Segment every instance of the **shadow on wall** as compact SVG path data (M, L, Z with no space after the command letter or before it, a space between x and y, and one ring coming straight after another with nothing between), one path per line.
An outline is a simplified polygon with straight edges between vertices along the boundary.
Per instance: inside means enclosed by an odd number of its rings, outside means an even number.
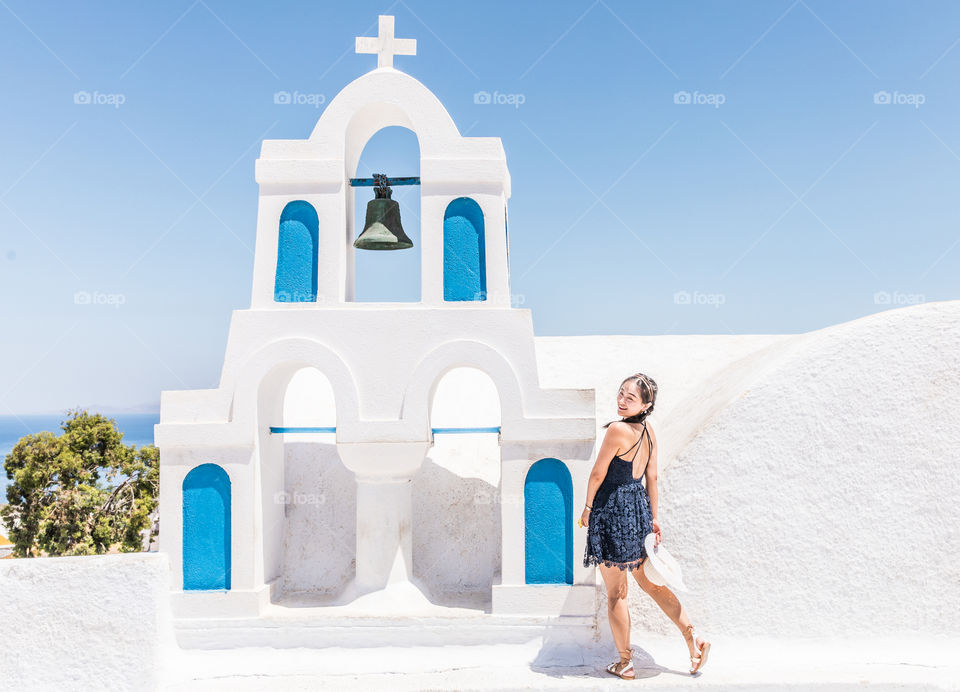
M415 577L430 590L429 599L438 605L489 608L492 600L492 585L500 572L501 558L501 524L500 489L483 479L460 476L437 464L428 457L413 480L412 494L413 572Z
M274 500L286 502L282 570L283 580L281 591L284 596L297 594L336 595L354 575L356 552L356 486L354 475L342 463L334 443L308 442L287 442L285 446L284 495Z

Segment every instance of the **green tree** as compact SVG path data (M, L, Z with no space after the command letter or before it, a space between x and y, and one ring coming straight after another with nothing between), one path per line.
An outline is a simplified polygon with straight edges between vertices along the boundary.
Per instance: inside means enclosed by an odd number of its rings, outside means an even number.
M6 457L4 467L8 479L7 496L8 504L0 510L16 556L102 554L115 545L123 552L142 551L142 531L148 528L156 535L150 515L156 509L159 486L159 450L152 444L140 448L125 445L113 419L81 410L71 410L61 425L61 435L45 432L23 436Z

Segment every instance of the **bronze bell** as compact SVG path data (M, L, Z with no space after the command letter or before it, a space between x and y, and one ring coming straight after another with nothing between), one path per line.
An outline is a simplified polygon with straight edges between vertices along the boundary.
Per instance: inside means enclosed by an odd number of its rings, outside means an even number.
M364 230L353 243L354 248L372 250L395 250L411 248L413 244L402 228L398 202L392 199L392 190L388 185L387 175L374 173L375 187L375 198L368 202Z

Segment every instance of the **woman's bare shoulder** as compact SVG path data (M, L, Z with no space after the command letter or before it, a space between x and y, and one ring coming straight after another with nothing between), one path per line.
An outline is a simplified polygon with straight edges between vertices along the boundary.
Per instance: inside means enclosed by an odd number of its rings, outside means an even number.
M613 421L606 429L604 439L621 446L623 441L634 435L629 424L622 421Z

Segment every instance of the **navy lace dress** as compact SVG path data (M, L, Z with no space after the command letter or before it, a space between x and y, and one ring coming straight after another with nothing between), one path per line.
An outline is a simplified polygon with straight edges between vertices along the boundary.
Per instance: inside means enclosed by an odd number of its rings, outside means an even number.
M637 478L633 478L633 460L640 451L639 446L629 461L616 454L611 461L606 475L595 495L589 517L584 566L601 564L632 570L642 563L646 556L643 539L652 531L652 516L648 493L642 482L644 474ZM645 423L639 439L634 446L640 445L644 435L649 436Z

